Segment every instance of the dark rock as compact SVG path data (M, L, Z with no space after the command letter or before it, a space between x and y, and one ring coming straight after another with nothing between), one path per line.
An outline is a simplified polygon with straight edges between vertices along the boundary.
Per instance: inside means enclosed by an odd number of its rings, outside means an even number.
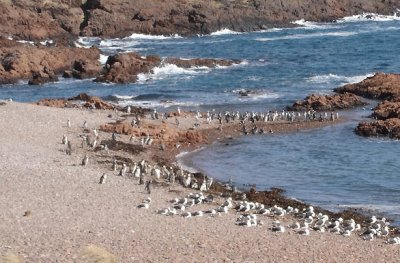
M299 111L313 110L320 111L329 111L336 110L347 109L360 106L363 106L367 104L364 100L357 96L353 94L349 93L343 93L345 94L321 95L317 95L313 94L309 96L304 100L295 102L292 106L287 107L288 110Z

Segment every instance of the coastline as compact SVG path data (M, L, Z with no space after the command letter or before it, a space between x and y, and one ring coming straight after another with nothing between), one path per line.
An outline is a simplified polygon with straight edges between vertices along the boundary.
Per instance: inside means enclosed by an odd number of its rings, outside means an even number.
M28 262L53 259L62 262L80 261L82 254L90 243L111 253L122 262L137 262L145 260L160 261L193 260L200 262L219 261L273 261L281 258L283 262L306 261L310 259L310 246L315 260L329 262L334 260L359 262L369 260L392 262L396 261L398 246L384 244L385 239L381 238L370 242L364 241L355 234L349 237L328 233L313 232L307 237L289 229L284 234L271 231L274 220L280 220L286 227L296 219L289 215L284 217L259 215L264 224L253 228L245 228L235 225L235 221L240 214L234 211L215 217L208 216L187 218L178 215L168 216L157 214L158 209L171 205L168 200L199 191L174 184L167 187L155 184L150 195L137 182L137 178L130 176L121 177L111 170L110 155L103 150L81 149L79 134L86 134L82 125L86 119L89 131L110 121L110 114L115 118L115 111L53 108L14 102L7 102L0 106L0 128L7 131L0 139L1 146L0 189L4 194L0 202L1 212L0 229L1 257L11 253ZM148 148L134 155L110 149L112 156L118 156L118 161L133 157L140 160L146 156L154 156ZM225 198L213 193L214 201L188 208L189 211L208 210L224 203ZM73 145L72 155L66 155L61 141L63 134L67 134ZM151 199L150 209L136 208L149 195ZM85 151L89 156L89 164L85 166L80 165ZM109 141L110 134L99 131L101 141ZM99 177L104 173L109 174L105 184L99 184ZM130 140L127 135L119 134L118 140L125 143ZM268 253L271 260L266 260L260 251ZM71 119L71 128L66 127L67 119ZM285 259L281 255L283 246L286 250Z

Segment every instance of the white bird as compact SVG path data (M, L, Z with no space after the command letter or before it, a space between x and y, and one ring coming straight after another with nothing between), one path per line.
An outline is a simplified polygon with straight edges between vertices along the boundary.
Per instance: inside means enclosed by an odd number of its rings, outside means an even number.
M372 233L368 234L363 236L363 240L365 240L372 241L374 238L374 234Z
M94 128L93 132L96 138L99 136L97 135L99 135L97 130L95 129Z
M388 227L386 225L381 231L381 236L388 236L390 232Z
M126 175L127 167L125 163L124 164L123 162L122 167L119 173L119 176L125 176Z
M400 244L400 238L398 237L393 237L395 238L390 238L385 242L388 244Z
M87 165L89 160L88 155L85 155L82 161L82 165L85 166Z
M143 203L139 205L138 204L138 208L142 208L147 209L150 207L149 203Z
M186 212L181 214L182 216L183 217L188 218L192 216L191 213L192 212Z
M274 226L270 229L274 232L278 232L282 233L286 231L285 230L284 226L280 225L276 225Z
M201 211L195 211L197 212L193 212L192 215L193 216L199 216L199 217L203 216L203 212Z
M310 235L310 230L307 228L303 228L301 229L300 229L297 233L301 235L306 235L306 236Z
M351 231L349 230L345 230L342 235L348 237L351 235Z
M169 213L169 209L167 208L163 209L161 209L157 210L157 214L166 215Z
M70 128L71 126L71 122L69 118L67 121L67 127Z
M141 170L140 167L137 167L134 172L134 177L139 178L141 174Z
M64 133L62 140L62 144L67 145L68 143L68 139L66 135Z
M104 184L107 177L106 173L105 175L104 173L100 178L99 184Z
M146 198L141 202L144 203L151 203L151 197L148 197Z
M300 223L298 222L296 222L294 223L289 226L291 229L296 229L294 230L300 229Z

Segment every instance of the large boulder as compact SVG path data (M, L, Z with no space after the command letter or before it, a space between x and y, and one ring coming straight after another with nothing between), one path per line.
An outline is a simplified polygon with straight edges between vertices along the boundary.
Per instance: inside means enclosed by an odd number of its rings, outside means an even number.
M348 84L342 87L336 88L335 91L339 93L344 93L346 92L355 94L366 98L384 100L384 99L393 100L400 97L400 74L396 74L376 73L374 76L366 78L366 79L358 83L352 84Z
M143 73L147 73L151 71L151 69L160 64L161 60L159 56L151 56L143 57L138 54L134 52L128 52L130 53L125 53L109 56L101 75L94 80L100 82L126 83L137 82L138 74Z
M97 48L91 48L87 49L79 48L73 48L60 46L56 47L49 47L26 45L18 45L14 47L0 47L0 84L5 84L14 83L21 79L31 79L31 84L38 84L49 81L56 81L57 79L56 75L62 73L65 69L70 69L74 62L80 60L89 61L94 64L98 63L100 52Z
M400 118L400 100L396 100L398 101L384 101L380 103L374 108L373 117L380 120L384 120L392 118Z
M72 70L68 70L64 71L63 76L63 77L68 78L86 79L95 77L99 75L102 68L102 67L99 61L97 60L80 59L74 61L72 66Z
M287 107L288 110L301 111L315 110L318 111L329 111L345 109L366 105L367 103L360 97L350 93L343 93L345 94L321 95L317 95L313 94L309 96L304 100L295 102L292 106Z
M386 136L391 138L400 139L400 119L396 118L393 118L385 120L380 120L373 122L363 122L359 124L355 130L355 131L358 135L370 137L370 136L374 137L375 136Z

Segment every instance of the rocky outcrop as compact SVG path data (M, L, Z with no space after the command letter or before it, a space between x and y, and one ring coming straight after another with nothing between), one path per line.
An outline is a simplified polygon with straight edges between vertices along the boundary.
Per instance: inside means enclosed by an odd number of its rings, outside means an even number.
M34 46L27 44L29 45L18 45L15 47L0 47L0 84L5 84L14 83L21 79L30 79L30 84L41 84L45 82L58 80L57 79L56 75L62 73L65 69L70 69L74 62L80 60L91 61L96 64L100 53L97 48L84 49L64 47L50 47Z
M376 73L374 76L366 78L366 79L358 83L352 84L348 84L334 90L339 93L344 93L346 92L355 94L366 98L384 100L393 100L400 97L400 74L396 74Z
M360 97L350 93L343 93L345 94L323 95L317 95L313 94L309 96L304 100L295 102L292 106L288 107L287 106L288 110L299 111L306 111L310 110L321 111L329 111L345 109L366 105L367 103L362 99Z
M171 35L177 33L181 35L206 34L225 28L237 31L250 31L279 26L288 26L289 22L302 19L317 21L332 21L340 17L368 12L390 14L396 11L400 4L389 1L342 0L322 1L304 0L294 1L286 0L282 1L268 0L245 1L239 0L224 1L214 0L195 1L173 0L160 2L155 0L141 1L115 0L87 0L83 8L85 12L85 20L81 27L83 35L94 36L113 36L117 37L124 36L132 32L161 35Z
M361 122L355 130L358 135L365 136L385 136L396 139L400 138L400 74L394 74L376 73L375 75L364 80L358 83L345 85L345 86L335 89L335 91L341 93L348 92L372 99L385 100L381 102L374 108L372 116L379 121L367 122Z
M38 105L52 107L63 108L67 107L68 108L72 108L83 107L93 109L113 110L117 107L112 104L106 102L100 98L95 96L90 96L86 93L82 93L77 96L66 99L45 99L39 100L36 104Z
M190 59L168 58L162 61L159 56L151 56L144 57L134 52L129 52L115 55L109 57L100 75L94 81L101 82L124 83L131 83L136 82L138 78L138 74L145 73L151 73L154 67L160 66L166 64L174 64L181 68L202 67L206 67L213 68L219 66L230 66L241 62L237 60L202 59L200 58Z
M164 63L173 64L177 65L179 67L184 68L199 67L203 67L214 68L218 66L231 66L235 64L238 64L242 61L238 60L232 60L212 59L202 59L200 58L188 59L172 58L168 58L164 60Z
M99 61L97 60L80 59L73 62L72 70L68 70L64 71L63 76L65 78L71 78L84 79L97 77L102 68L102 67Z
M373 111L374 111L372 116L377 119L382 120L384 120L392 118L400 118L400 101L383 101L376 106Z
M133 52L123 53L108 57L108 59L101 75L94 80L98 82L102 82L125 83L136 82L138 74L143 73L147 73L151 71L151 69L160 64L161 60L159 56L151 56L143 57L138 54Z
M386 136L390 138L399 139L400 139L400 119L396 118L389 118L391 119L384 120L380 120L373 122L363 122L359 124L355 131L358 135L370 137L371 136Z
M170 35L175 34L186 35L205 34L225 28L237 31L249 31L282 26L290 26L290 22L300 19L319 21L332 21L341 17L369 12L384 14L393 14L400 6L398 1L352 0L331 0L327 1L301 0L296 1L286 0L279 1L271 0L210 0L198 1L176 0L163 1L155 0L138 1L124 0L26 0L5 0L0 2L0 36L9 37L21 40L37 40L54 39L57 43L72 44L71 36L79 36L123 37L135 33L140 33L158 35Z

